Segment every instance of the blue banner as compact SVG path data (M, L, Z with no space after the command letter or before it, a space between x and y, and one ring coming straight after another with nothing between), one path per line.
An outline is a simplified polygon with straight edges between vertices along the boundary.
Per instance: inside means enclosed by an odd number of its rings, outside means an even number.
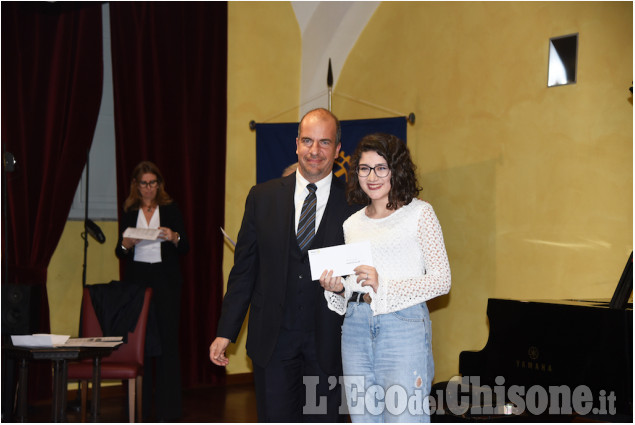
M295 141L298 130L298 123L278 123L270 124L256 124L257 176L257 184L281 176L285 168L292 164L297 162L296 147ZM407 117L399 117L395 118L368 119L358 120L341 120L342 145L339 155L334 164L334 173L336 177L347 179L348 168L351 156L359 142L365 135L378 132L392 134L406 142L407 134Z

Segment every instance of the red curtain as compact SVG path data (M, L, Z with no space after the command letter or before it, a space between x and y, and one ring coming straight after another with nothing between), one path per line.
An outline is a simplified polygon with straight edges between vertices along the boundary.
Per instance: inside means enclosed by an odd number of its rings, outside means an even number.
M213 367L208 356L208 348L215 335L222 297L222 235L219 228L223 225L225 192L227 28L227 3L223 2L110 2L110 10L115 116L118 201L121 206L128 193L132 169L140 161L149 160L157 164L164 175L167 192L175 199L183 213L191 247L181 262L184 279L181 314L181 351L184 387L217 382L224 372L221 368Z
M3 203L3 283L31 285L39 287L39 332L50 332L48 301L46 287L47 267L63 231L78 183L91 145L101 101L103 68L101 10L100 3L72 7L53 3L2 2L2 77L2 126L2 150L13 154L17 162L15 171L2 173L6 183ZM37 391L36 398L50 395L50 385L40 382L29 386ZM41 379L51 379L48 372ZM39 374L29 373L34 378Z

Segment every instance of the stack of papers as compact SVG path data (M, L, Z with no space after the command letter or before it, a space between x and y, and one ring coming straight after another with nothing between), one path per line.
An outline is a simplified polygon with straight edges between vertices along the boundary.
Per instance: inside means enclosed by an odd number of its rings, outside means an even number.
M13 346L30 347L41 347L45 348L60 347L114 347L123 343L123 337L119 336L109 337L74 338L71 338L67 335L41 334L35 334L31 335L11 335Z
M52 347L56 345L63 345L71 337L67 335L41 334L34 334L32 335L11 335L12 342L14 346L37 347Z
M80 338L71 338L67 340L63 346L68 347L114 347L123 343L123 337L117 336L111 337L102 337Z
M123 237L127 238L147 240L156 240L159 236L162 230L158 229L138 228L133 228L129 227L123 232Z

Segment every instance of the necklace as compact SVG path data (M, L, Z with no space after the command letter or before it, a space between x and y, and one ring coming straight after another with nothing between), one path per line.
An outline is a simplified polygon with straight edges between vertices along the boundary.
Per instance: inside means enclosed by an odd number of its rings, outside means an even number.
M154 206L150 205L148 206L147 207L147 212L152 212L152 211L154 208Z

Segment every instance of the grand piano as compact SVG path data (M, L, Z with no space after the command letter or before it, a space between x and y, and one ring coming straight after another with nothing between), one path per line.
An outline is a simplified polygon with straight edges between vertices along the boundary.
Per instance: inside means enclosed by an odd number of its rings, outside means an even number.
M488 341L482 351L462 351L459 358L460 379L434 385L431 395L440 406L432 417L433 422L458 421L549 421L568 422L580 419L632 423L633 379L633 317L632 302L627 302L632 290L632 253L612 300L544 300L526 301L492 298L488 300L487 311L490 331ZM465 402L457 409L457 400ZM455 409L449 409L448 403L454 403Z

